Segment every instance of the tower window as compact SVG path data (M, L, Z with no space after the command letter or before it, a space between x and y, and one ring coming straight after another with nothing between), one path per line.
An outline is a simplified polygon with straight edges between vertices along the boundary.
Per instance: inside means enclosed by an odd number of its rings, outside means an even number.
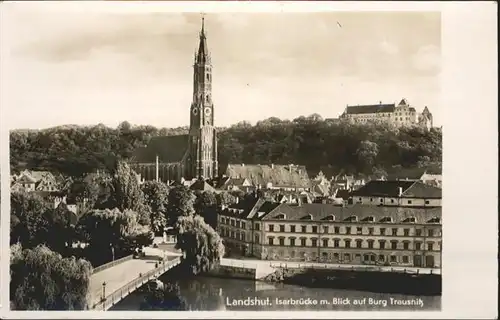
M209 82L210 80L210 74L207 73L206 77Z

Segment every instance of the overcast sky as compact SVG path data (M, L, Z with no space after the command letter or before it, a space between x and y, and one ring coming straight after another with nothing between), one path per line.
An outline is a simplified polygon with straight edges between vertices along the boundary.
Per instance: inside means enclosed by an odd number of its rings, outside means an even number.
M398 102L403 96L419 111L428 105L437 125L441 123L440 82L441 21L439 13L423 13L409 12L393 13L344 12L340 13L238 13L207 14L205 18L208 45L214 68L213 96L217 125L224 126L244 120L254 122L273 116L290 119L317 112L325 118L337 117L348 105ZM7 117L10 128L41 128L65 124L103 124L115 126L124 119L134 124L146 124L161 127L187 126L192 95L192 65L201 22L200 14L145 13L129 14L83 12L77 13L43 12L26 5L3 8L1 20L2 51L1 62L3 116Z

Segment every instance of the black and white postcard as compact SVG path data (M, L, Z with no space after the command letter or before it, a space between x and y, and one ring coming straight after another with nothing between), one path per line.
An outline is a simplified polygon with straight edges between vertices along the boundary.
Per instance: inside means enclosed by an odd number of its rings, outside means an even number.
M99 2L3 3L1 7L2 227L2 314L7 318L32 317L58 318L91 317L209 317L383 317L426 318L494 316L496 289L470 277L493 277L496 267L493 245L496 233L494 153L479 156L478 150L494 143L496 78L493 53L493 5L446 5L442 3L273 3L227 2L223 3ZM462 23L465 31L449 31ZM484 93L467 101L464 95ZM478 42L464 45L462 37ZM471 58L480 66L471 69Z

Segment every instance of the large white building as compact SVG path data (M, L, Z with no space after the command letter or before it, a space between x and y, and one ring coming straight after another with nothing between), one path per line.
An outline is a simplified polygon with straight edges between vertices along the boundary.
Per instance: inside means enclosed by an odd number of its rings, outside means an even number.
M409 104L407 100L403 98L399 103L385 104L381 103L372 105L365 105L347 106L344 112L339 118L343 120L348 120L356 123L385 122L397 126L420 126L428 129L433 126L433 117L426 106L422 112L423 113L418 113L414 107Z

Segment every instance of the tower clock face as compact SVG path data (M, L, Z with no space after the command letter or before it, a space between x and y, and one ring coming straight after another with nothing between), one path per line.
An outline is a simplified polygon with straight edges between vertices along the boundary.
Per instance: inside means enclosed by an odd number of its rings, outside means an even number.
M206 115L210 115L211 113L211 109L209 108L205 108L205 113Z
M198 108L196 107L194 107L192 111L193 114L196 115L198 114Z

